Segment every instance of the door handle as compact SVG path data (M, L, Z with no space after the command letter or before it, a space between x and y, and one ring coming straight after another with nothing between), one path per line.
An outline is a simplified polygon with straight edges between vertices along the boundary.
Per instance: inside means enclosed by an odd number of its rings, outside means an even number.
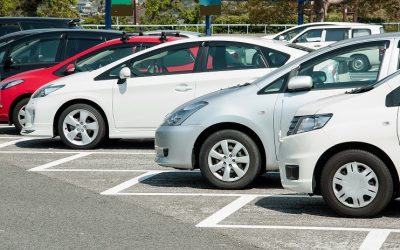
M192 86L191 86L187 84L178 84L177 86L176 84L175 90L179 92L185 92L193 89Z

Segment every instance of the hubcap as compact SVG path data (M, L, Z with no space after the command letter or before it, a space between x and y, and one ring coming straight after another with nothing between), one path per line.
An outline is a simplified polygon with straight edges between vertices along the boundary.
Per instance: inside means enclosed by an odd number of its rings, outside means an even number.
M364 68L364 64L365 64L363 60L361 59L355 59L352 64L353 64L353 68L356 70L360 70Z
M26 110L25 112L26 105L22 106L18 113L18 120L19 124L23 127L25 127L26 122L25 118Z
M71 112L64 118L63 125L63 132L68 141L76 145L87 145L91 143L96 137L99 129L99 125L97 120L95 116L90 112L86 110L82 109L78 109Z
M244 176L248 170L250 162L249 154L246 148L242 144L237 141L233 140L222 140L214 145L210 151L208 155L208 166L213 175L220 180L227 182L232 182L238 180Z
M376 196L378 191L379 186L378 179L375 173L371 168L364 164L357 162L352 162L344 165L337 170L333 178L333 190L336 197L342 204L348 207L355 208L361 208L366 206L372 202Z

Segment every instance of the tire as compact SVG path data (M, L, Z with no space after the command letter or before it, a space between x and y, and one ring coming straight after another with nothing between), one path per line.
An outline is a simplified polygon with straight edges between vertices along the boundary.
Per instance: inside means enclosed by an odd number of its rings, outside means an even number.
M74 149L90 149L96 147L104 140L106 132L106 127L105 122L103 117L98 110L91 106L86 104L75 104L68 107L61 113L57 126L58 132L64 144Z
M364 72L368 71L371 67L370 62L367 56L363 55L354 55L350 57L352 59L349 63L349 68L354 72Z
M12 112L12 121L14 125L18 132L19 133L25 125L25 108L28 102L29 102L29 98L25 98L21 100L20 100L15 106Z
M375 155L363 150L346 150L338 153L329 159L322 171L320 182L321 193L324 199L333 210L340 215L348 217L373 217L380 213L387 205L391 200L393 196L393 180L390 171L382 160ZM351 175L347 174L351 171Z
M201 147L199 157L199 166L202 174L210 183L216 187L223 189L243 189L249 185L260 175L261 165L261 157L260 152L255 142L246 134L235 130L222 130L211 135L206 139ZM240 162L237 157L241 157ZM213 171L211 166L215 166ZM235 144L238 147L235 149ZM213 155L209 153L214 152Z

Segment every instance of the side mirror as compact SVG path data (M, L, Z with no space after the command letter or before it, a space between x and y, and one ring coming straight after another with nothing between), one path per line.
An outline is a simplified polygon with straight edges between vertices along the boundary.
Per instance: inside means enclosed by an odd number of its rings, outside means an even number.
M313 81L311 77L309 76L295 76L290 79L288 83L288 90L291 91L306 91L310 90L313 86Z
M4 68L8 69L12 68L11 67L14 62L12 58L13 57L7 57L4 62Z
M278 39L281 41L285 40L285 37L282 35L280 35Z
M67 64L66 70L65 68L64 74L67 75L74 73L75 73L76 69L75 64L69 64L68 66Z
M131 77L131 71L128 67L124 67L120 70L119 74L119 78L122 79L127 79Z

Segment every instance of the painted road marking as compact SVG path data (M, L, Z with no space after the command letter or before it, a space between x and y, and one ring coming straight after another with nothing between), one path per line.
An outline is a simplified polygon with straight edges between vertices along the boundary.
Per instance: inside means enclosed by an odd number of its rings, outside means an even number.
M87 156L91 154L90 152L85 152L87 153L81 153L64 158L48 163L37 167L32 168L26 171L33 171L31 172L39 171L43 171L51 167L53 167L70 161L81 158Z
M76 154L83 153L100 154L121 155L155 155L155 153L153 152L146 152L138 151L134 152L130 151L116 151L66 151L24 151L20 150L6 151L2 150L4 151L0 151L0 154ZM152 150L147 150L150 151L154 151ZM0 146L2 145L1 143Z
M237 199L221 209L213 214L209 217L197 224L196 227L213 227L226 218L237 211L244 206L259 196L253 195L242 195Z
M22 138L20 139L19 139L0 144L0 148L3 148L9 146L14 145L19 142L30 140L34 139L32 138Z
M120 184L101 193L99 194L104 195L112 195L117 194L121 191L125 189L133 186L143 181L161 173L163 172L161 171L150 171L148 172L143 174L139 176L124 182Z
M389 235L391 231L389 230L381 230L373 229L375 230L371 230L363 242L359 249L360 250L376 250L381 249L382 246L386 240Z

